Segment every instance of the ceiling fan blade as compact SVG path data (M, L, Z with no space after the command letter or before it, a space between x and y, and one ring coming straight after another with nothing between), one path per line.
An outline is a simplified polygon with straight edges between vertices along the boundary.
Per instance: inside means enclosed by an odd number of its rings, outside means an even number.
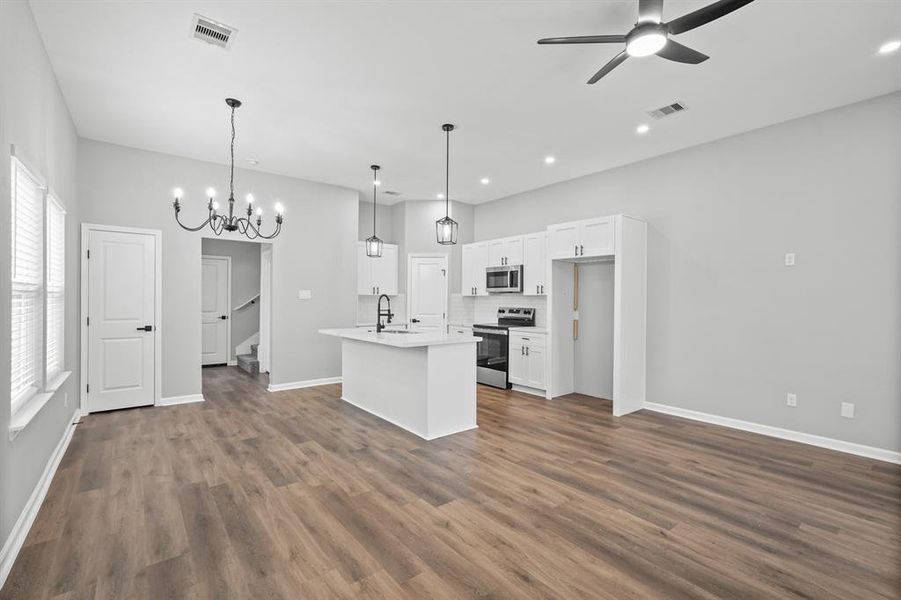
M639 17L638 22L641 23L645 22L660 23L662 20L663 0L639 0Z
M669 39L666 44L661 50L657 52L657 56L676 62L691 64L698 64L707 60L709 56L678 43L671 39Z
M617 55L601 68L592 78L588 80L587 84L593 84L595 83L623 62L629 57L625 50Z
M625 43L626 35L593 35L591 36L582 36L562 37L546 38L538 40L537 44L572 44L595 43Z
M754 1L752 0L718 0L718 1L675 19L667 24L669 33L672 34L679 34L693 29L720 18Z

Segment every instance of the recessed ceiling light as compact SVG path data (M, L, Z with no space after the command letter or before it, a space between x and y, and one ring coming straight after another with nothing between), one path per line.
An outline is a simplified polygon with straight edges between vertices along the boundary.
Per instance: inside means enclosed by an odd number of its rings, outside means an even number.
M552 164L554 164L556 159L555 158L554 156L546 156L544 160L545 163L549 165Z
M445 197L443 193L438 193L437 196L438 199L444 199L444 197Z
M490 183L490 179L487 177L483 177L480 181L482 185L487 185Z
M879 49L879 54L887 54L898 50L901 46L901 40L892 40L881 45Z
M252 165L250 166L255 166L259 164L259 161L255 159L247 159L248 164Z
M646 124L641 124L636 127L636 132L640 135L646 134L649 130L649 126Z

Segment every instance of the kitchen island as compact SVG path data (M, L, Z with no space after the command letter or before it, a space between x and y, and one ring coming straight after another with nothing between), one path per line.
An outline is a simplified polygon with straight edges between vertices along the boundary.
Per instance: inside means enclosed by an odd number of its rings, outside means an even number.
M320 329L319 333L340 338L342 346L342 400L428 440L476 428L476 347L479 337L439 331L376 331L350 329Z

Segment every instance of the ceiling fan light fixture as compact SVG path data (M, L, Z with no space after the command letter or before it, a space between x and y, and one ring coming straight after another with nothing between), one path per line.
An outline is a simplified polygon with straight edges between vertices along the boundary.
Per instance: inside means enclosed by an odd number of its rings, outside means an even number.
M626 42L626 51L630 57L644 57L653 55L662 50L667 43L667 36L664 28L656 24L648 24L637 27L633 34L630 34Z

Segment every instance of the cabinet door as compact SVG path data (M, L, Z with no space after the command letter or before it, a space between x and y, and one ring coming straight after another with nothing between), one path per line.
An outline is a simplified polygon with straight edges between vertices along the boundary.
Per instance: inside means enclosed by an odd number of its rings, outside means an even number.
M523 385L529 385L528 368L529 365L527 356L525 354L525 343L521 336L511 334L509 338L508 359L508 380L512 383Z
M499 239L488 242L488 261L487 266L501 266L506 263L504 262L506 253L506 239Z
M523 237L523 295L545 295L544 287L546 280L547 259L546 252L547 232L534 233Z
M392 296L398 294L398 249L396 245L390 244L384 244L381 257L377 259L373 259L373 280L372 284L376 287L376 293Z
M474 275L474 258L476 250L474 244L466 244L462 246L461 275L461 294L464 296L471 296L475 295Z
M505 265L522 265L524 257L523 244L523 236L516 236L505 239Z
M358 295L373 295L375 285L372 280L373 261L379 260L368 257L366 254L364 242L358 242L357 263L357 279Z
M569 258L577 256L577 251L579 232L579 222L565 223L549 226L547 231L548 241L547 240L548 255L552 258Z
M533 388L542 390L546 389L545 372L545 349L543 344L529 344L526 357L528 362L527 373L527 381L526 385Z
M614 254L614 218L601 218L599 219L592 219L579 222L579 232L580 256L602 256Z
M474 278L473 285L476 289L476 295L484 296L488 295L486 284L486 270L489 260L489 246L487 242L474 244L472 260L473 272Z

